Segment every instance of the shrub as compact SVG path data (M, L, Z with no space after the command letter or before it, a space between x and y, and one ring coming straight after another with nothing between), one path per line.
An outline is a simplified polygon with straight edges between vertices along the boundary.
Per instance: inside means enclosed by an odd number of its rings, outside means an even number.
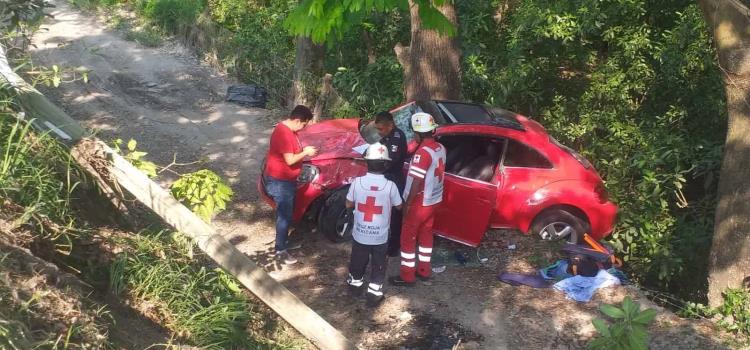
M600 335L589 343L588 348L598 350L625 350L648 349L649 336L647 330L648 325L652 322L656 315L655 309L648 309L641 311L639 303L634 303L628 295L623 301L620 308L613 305L609 305L605 304L600 306L600 311L616 321L612 324L608 325L601 319L594 319L592 322Z

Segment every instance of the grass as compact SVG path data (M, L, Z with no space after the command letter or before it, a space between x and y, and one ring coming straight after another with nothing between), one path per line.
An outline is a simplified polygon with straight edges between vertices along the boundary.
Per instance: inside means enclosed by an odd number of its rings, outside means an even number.
M84 296L68 289L64 290L45 283L42 278L30 271L18 268L26 263L17 253L6 252L0 247L0 269L3 273L3 277L0 281L0 349L105 349L110 347L107 327L108 315L105 309L86 300Z
M161 30L155 27L151 26L146 26L139 29L134 29L128 30L125 34L125 39L130 41L134 41L144 46L149 47L157 47L162 44L164 35Z
M131 252L120 255L111 268L111 290L116 293L125 293L141 305L153 305L153 309L146 311L167 322L162 323L178 338L205 349L248 348L259 349L286 349L296 347L292 338L280 341L283 336L274 320L268 317L245 295L239 283L230 275L218 268L208 269L204 255L193 255L190 245L184 245L185 237L179 234L163 231L155 234L143 234L133 238L128 245L134 248ZM254 330L252 334L248 332L249 327Z

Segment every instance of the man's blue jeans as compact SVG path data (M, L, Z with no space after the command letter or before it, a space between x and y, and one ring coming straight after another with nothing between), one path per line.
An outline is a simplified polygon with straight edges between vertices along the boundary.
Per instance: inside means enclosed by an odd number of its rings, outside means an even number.
M269 176L265 176L265 189L267 193L274 201L276 205L276 230L275 249L277 252L287 250L287 243L289 227L292 222L295 195L296 191L296 181L279 180Z

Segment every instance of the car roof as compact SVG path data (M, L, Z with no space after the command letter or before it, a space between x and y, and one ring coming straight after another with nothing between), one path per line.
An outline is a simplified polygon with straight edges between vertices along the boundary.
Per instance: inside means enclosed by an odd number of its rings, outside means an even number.
M525 126L517 119L522 115L497 107L491 107L480 104L468 102L451 100L430 100L436 106L427 109L433 109L432 113L438 112L447 120L451 121L451 124L481 124L490 125L523 131Z

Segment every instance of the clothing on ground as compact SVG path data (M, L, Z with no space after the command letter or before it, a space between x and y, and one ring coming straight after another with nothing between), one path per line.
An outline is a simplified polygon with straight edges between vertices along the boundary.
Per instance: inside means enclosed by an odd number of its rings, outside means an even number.
M620 280L605 270L600 270L595 277L575 276L559 281L552 286L557 290L563 291L568 299L571 299L580 302L586 302L590 301L593 295L598 289L620 284Z

